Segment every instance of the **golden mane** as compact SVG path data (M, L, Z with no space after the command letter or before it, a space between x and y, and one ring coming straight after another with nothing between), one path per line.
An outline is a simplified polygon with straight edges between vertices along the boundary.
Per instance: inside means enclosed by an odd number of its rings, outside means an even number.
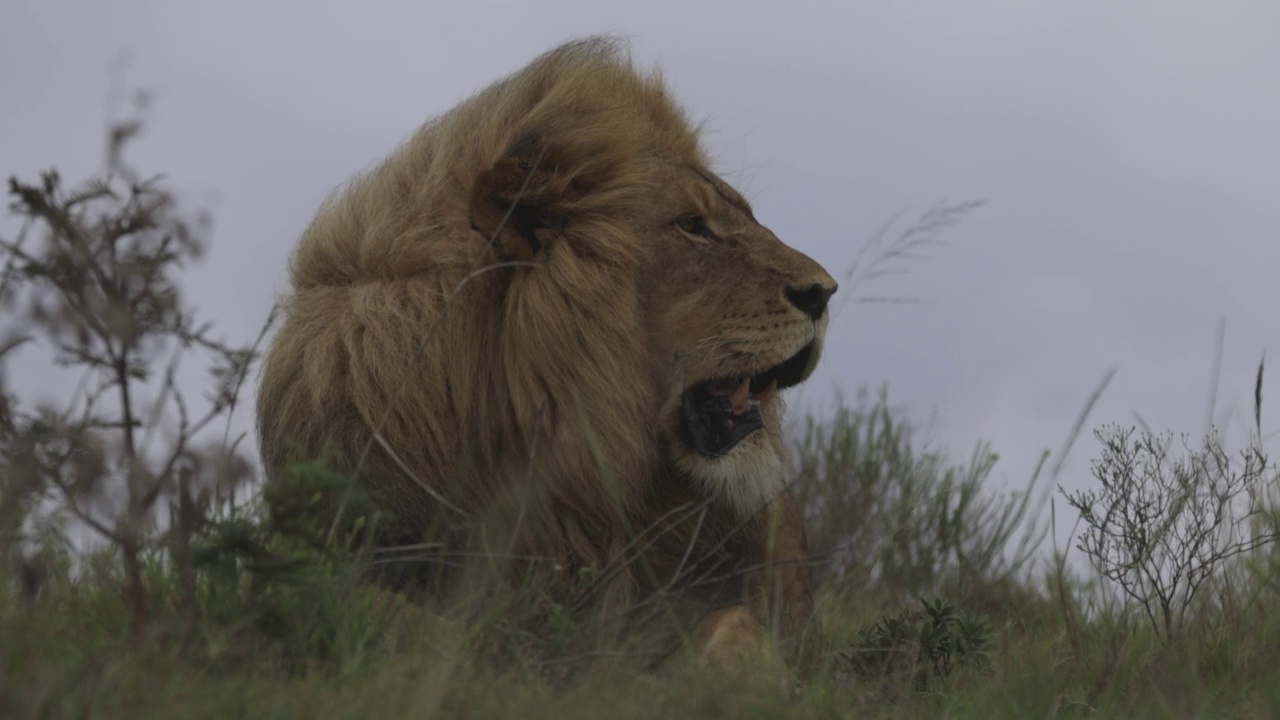
M635 375L633 359L644 355L634 334L636 300L594 264L601 260L621 273L634 272L636 242L615 220L642 199L647 189L645 166L655 155L702 163L695 133L669 98L658 74L640 75L615 41L592 39L561 47L425 125L391 157L327 202L301 240L290 267L294 293L284 306L288 319L272 348L261 385L262 441L268 468L327 450L333 462L348 469L365 454L362 470L376 488L395 496L390 505L416 526L439 510L420 506L430 497L403 486L401 463L420 472L448 471L448 461L484 466L490 458L530 457L541 465L559 500L599 513L619 502L628 507L641 503L638 487L604 488L598 477L631 474L651 462L652 451L625 408L580 403L581 396L617 396L618 378ZM571 198L563 191L556 211L576 218L578 232L568 239L592 262L592 267L564 268L572 287L529 282L518 304L505 304L501 287L510 281L474 238L468 198L479 168L488 168L545 137L562 144L557 172L567 186L590 182L592 193ZM435 488L471 517L483 513L495 500L492 487ZM543 534L537 543L573 546L578 555L594 559L622 538L583 537L570 525L559 542ZM585 433L596 436L558 444L578 451L574 457L536 458L535 434ZM470 476L499 485L527 468L488 467ZM578 320L585 305L610 322L586 324ZM453 419L449 424L419 411L429 407ZM597 517L598 529L616 527L613 518ZM390 458L381 444L389 445L400 458ZM560 523L535 523L553 531Z

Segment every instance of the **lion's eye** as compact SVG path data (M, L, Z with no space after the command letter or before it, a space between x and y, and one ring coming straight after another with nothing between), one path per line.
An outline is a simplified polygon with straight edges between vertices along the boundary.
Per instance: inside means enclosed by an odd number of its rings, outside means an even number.
M681 229L690 234L713 239L716 237L707 224L703 216L695 214L690 214L680 218L677 223Z

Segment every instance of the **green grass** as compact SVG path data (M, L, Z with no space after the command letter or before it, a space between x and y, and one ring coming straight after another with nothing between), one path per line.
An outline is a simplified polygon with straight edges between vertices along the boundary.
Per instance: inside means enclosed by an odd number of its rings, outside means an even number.
M1096 577L1080 577L1000 548L991 533L1019 497L994 494L984 484L991 466L982 452L961 466L922 450L882 394L810 427L797 445L798 491L807 498L840 485L825 510L816 501L807 507L819 542L854 541L855 553L833 554L820 574L819 629L790 667L704 668L680 655L655 668L628 656L626 640L593 634L591 623L568 616L534 584L492 594L467 606L420 604L361 581L359 548L331 551L306 541L306 524L274 524L248 505L222 515L193 538L194 573L185 581L169 552L154 549L143 558L150 619L141 640L131 639L121 562L109 549L75 557L53 541L26 555L24 576L11 563L0 603L0 717L440 717L779 718L1280 717L1280 577L1273 554L1253 553L1229 566L1189 607L1184 631L1171 641L1153 629L1146 616ZM875 511L852 516L841 497Z

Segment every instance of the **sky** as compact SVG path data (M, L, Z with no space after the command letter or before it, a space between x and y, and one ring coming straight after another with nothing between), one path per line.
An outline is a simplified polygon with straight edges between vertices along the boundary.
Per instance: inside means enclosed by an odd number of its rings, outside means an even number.
M1221 322L1226 327L1213 419L1240 443L1251 426L1254 377L1263 353L1280 349L1280 9L1275 2L892 2L522 2L243 2L16 0L0 4L0 174L30 179L52 165L73 182L100 169L104 123L120 111L111 101L114 71L153 96L146 135L130 151L135 167L166 174L185 202L211 207L217 222L208 255L188 276L188 299L232 341L253 338L285 283L289 253L324 196L386 155L421 124L563 41L600 32L627 36L638 64L661 67L676 97L706 129L704 140L719 172L748 196L761 222L840 277L866 242L897 217L896 231L936 202L986 202L941 234L925 260L838 294L823 365L789 403L794 411L824 413L837 393L882 385L936 446L963 460L980 439L1001 454L994 476L1011 490L1025 487L1044 449L1057 453L1096 386L1116 369L1084 427L1118 423L1199 436L1205 431ZM66 384L29 355L10 374L24 397L55 397ZM1088 486L1098 443L1085 433L1066 459L1059 482L1068 489ZM1279 424L1264 402L1263 433L1274 448ZM914 303L857 303L854 295L903 296ZM253 415L244 411L235 424L250 429Z

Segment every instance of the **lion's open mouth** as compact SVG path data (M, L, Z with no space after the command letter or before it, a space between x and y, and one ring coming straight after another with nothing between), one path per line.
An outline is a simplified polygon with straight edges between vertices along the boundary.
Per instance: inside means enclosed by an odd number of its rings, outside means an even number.
M745 438L766 426L760 409L771 401L778 390L793 386L804 379L812 367L811 357L816 347L811 343L782 363L755 375L717 379L699 383L684 391L682 401L683 429L687 440L700 455L712 458L724 455Z

